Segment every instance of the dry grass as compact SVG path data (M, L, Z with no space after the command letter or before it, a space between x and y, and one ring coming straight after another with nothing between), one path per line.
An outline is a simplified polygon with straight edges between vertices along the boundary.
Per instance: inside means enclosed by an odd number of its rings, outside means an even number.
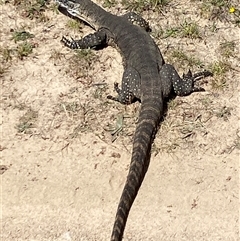
M38 0L14 1L0 1L4 18L0 32L0 60L2 132L0 174L3 178L3 206L3 240L80 240L107 240L109 236L115 210L129 166L131 154L132 142L139 111L140 103L124 106L107 99L107 95L113 94L113 82L121 82L123 67L120 54L112 47L97 51L93 50L72 51L65 48L60 42L62 36L70 36L76 39L90 33L91 29L56 12L56 5L49 1ZM181 75L190 68L195 72L205 69L211 70L215 75L198 83L205 88L207 92L195 93L187 97L177 97L169 102L167 111L153 145L151 166L130 216L124 239L129 240L213 240L237 240L238 202L238 159L240 150L239 123L239 39L235 37L239 29L238 1L174 1L135 1L126 2L102 0L99 4L105 4L111 11L120 14L124 13L123 9L136 9L148 20L153 30L152 34L167 62L173 64Z

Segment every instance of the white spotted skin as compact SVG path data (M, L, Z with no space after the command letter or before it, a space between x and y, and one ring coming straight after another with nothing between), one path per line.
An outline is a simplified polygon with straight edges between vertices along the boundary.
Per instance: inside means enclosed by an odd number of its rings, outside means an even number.
M90 34L79 40L73 40L71 41L63 37L61 41L65 44L64 45L72 49L82 49L93 48L102 44L105 44L107 40L105 31L101 29L92 34Z
M171 91L174 91L175 94L181 96L187 95L193 92L194 90L193 85L194 83L192 78L188 78L188 75L184 76L184 78L180 78L180 77L175 69L172 65L168 64L164 64L160 70L160 75L163 85L163 91L164 97L168 97L170 95Z
M134 25L136 25L142 28L147 31L151 31L150 27L149 26L148 22L139 15L134 12L129 12L122 16L124 18L125 18Z
M163 88L163 95L165 98L169 96L172 91L177 95L182 96L187 95L193 92L198 90L193 87L193 78L189 78L192 76L185 75L181 79L177 72L173 66L169 64L164 64L161 69L159 73ZM118 94L117 98L109 96L109 98L117 101L123 104L130 104L136 99L140 99L141 94L140 87L141 83L141 79L138 73L135 69L129 68L124 71L122 82L122 89L118 89L118 84L115 84L115 89Z
M108 96L108 98L119 102L123 104L130 104L137 99L140 99L140 76L138 72L135 69L131 68L127 68L124 72L122 80L122 89L119 88L117 83L115 83L114 88L118 95L117 97Z

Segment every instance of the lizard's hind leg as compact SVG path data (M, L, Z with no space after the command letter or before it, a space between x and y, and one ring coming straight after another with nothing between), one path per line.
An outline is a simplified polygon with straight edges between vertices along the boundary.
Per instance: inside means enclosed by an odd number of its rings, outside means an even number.
M211 72L207 71L200 72L193 75L191 71L189 70L187 74L183 74L183 76L181 79L180 77L175 69L172 65L168 64L164 64L161 69L160 74L161 79L163 84L164 96L168 96L173 88L174 93L179 96L183 96L188 95L194 92L204 91L204 88L197 86L195 86L195 82L200 79L209 76L213 75L212 74Z
M114 83L114 88L115 90L118 94L117 98L110 95L106 97L112 100L117 101L123 104L130 104L134 102L135 100L140 99L140 76L136 70L132 68L128 68L126 69L125 69L122 80L122 88L121 90L118 86L118 83Z
M213 74L209 71L205 70L201 72L198 72L194 74L189 70L187 74L183 74L183 75L182 79L183 83L191 83L192 87L191 93L192 92L196 92L205 91L204 88L197 86L195 86L195 83L199 80L209 76L213 76Z

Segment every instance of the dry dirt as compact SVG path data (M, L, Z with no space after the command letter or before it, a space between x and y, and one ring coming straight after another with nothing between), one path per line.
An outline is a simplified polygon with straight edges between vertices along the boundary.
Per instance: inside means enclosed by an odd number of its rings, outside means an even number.
M50 7L43 14L49 19L45 22L38 19L29 20L14 4L1 2L1 26L0 33L2 54L1 93L1 193L2 210L1 219L1 240L74 241L109 240L118 202L128 171L131 154L132 140L139 107L139 102L127 107L107 100L106 96L113 93L113 81L120 82L123 69L120 54L111 47L92 53L96 56L83 69L80 62L74 67L74 52L63 47L60 41L62 35L80 37L93 31L85 25L81 33L66 26L69 20L66 16L57 13ZM178 97L170 103L168 112L162 124L154 143L150 167L130 214L124 236L124 240L153 241L163 240L174 241L184 240L209 241L232 241L239 240L239 171L238 167L240 142L239 123L239 86L240 74L239 39L240 35L239 27L226 20L209 20L199 14L199 1L173 1L165 12L144 12L154 31L190 18L198 22L204 37L196 39L181 37L170 37L156 40L164 55L182 74L184 67L177 61L172 61L167 52L178 48L200 59L206 67L222 59L219 48L222 41L235 41L234 57L227 57L231 67L224 75L225 80L219 84L218 88L214 85L222 76L209 78L202 84L207 91L200 93L195 93L187 97ZM12 40L13 32L21 28L35 35L30 41L35 45L33 53L20 59L13 54L12 59L3 60L3 49L15 49L18 44ZM121 14L125 11L119 3L112 12ZM77 68L81 70L77 77L72 67ZM215 32L209 30L216 26ZM119 132L112 134L114 129Z

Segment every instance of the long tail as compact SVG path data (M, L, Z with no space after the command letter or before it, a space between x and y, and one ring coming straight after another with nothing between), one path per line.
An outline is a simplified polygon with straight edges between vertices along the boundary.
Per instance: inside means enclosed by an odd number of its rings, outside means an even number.
M151 96L142 100L141 108L134 138L132 155L130 168L124 188L119 203L111 237L111 241L121 241L123 235L129 212L138 192L148 168L151 154L151 146L153 141L162 115L163 105L163 101L161 96L155 97L155 98Z

